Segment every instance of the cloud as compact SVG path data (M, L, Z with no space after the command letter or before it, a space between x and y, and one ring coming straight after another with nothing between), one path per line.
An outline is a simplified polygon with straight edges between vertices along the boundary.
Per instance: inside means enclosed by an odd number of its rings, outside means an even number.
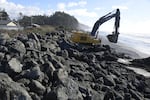
M75 9L71 10L65 11L72 15L82 16L89 17L97 17L98 16L96 12L90 12L86 9Z
M15 19L19 17L19 14L20 12L24 14L23 15L31 16L32 15L38 15L47 14L45 13L49 12L49 10L45 11L40 9L40 8L34 6L30 7L32 6L25 6L18 4L12 3L14 2L9 2L6 0L0 0L0 2L1 8L0 6L1 9L5 9L5 12L6 10L9 15L11 19Z
M77 18L79 22L89 25L93 24L92 21L92 19L97 19L98 15L96 12L92 11L90 11L87 9L85 7L87 3L87 1L83 0L81 0L77 2L60 3L58 3L57 6L58 10L64 11L65 12Z
M65 10L66 6L66 4L64 3L58 3L57 6L58 9L61 10Z
M93 9L97 10L101 10L103 8L97 7Z
M78 7L83 7L88 3L85 1L81 1L77 2L69 2L67 5L68 8L73 7L80 6Z
M78 5L78 3L74 2L69 2L68 5L68 7L73 7Z
M7 1L5 0L0 0L0 3L5 3Z
M87 17L95 17L99 16L95 13L97 12L91 12L86 9L87 8L81 8L83 7L88 3L84 0L81 0L77 2L60 3L58 3L57 6L58 10L60 10L75 16L79 16L84 17L82 16ZM73 8L71 7L76 7L76 6L79 8Z
M113 9L117 9L118 8L123 10L127 10L129 8L126 6L122 6L118 5L120 6L112 6Z
M132 33L134 35L144 35L142 34L149 35L150 37L149 33L150 35L149 28L150 24L150 20L139 20L135 21L129 20L127 20L121 24L121 28L120 26L122 32L127 33Z
M84 6L88 3L85 1L79 1L78 4L80 6Z

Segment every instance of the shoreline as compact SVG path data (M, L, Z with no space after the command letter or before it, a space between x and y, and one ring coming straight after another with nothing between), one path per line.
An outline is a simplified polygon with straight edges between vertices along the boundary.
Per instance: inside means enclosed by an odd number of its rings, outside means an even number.
M134 59L140 59L150 57L150 55L149 55L138 50L129 46L127 46L127 44L121 42L115 43L117 44L109 42L106 37L101 36L100 40L101 39L102 40L102 44L104 45L108 45L112 48L118 53L123 53L128 56Z

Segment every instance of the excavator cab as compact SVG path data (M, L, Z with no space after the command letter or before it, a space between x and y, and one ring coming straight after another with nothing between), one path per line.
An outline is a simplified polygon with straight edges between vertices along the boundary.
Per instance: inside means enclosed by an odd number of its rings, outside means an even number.
M101 40L91 36L90 34L83 32L73 32L71 37L71 41L76 43L85 44L93 44L94 45L102 43L101 42Z

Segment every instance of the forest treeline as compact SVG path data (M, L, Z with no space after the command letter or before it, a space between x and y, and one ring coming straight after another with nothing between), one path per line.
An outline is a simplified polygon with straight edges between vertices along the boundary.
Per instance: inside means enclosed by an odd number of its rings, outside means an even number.
M20 20L18 20L20 24L20 25L24 27L29 26L33 24L44 25L51 25L56 27L61 26L65 28L77 29L79 24L78 20L73 16L70 15L64 12L56 11L58 12L56 12L50 16L43 15L29 16L31 17L27 16L23 16Z

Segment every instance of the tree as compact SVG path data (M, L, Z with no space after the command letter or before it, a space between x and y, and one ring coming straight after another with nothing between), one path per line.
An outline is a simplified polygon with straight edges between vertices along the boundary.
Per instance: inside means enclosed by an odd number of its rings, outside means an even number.
M50 18L50 24L54 26L63 26L67 28L76 29L78 27L78 23L77 19L72 16L70 16L70 15L63 12L55 12Z
M3 9L4 10L0 11L0 14L1 20L10 20L9 16L5 10Z
M17 21L19 21L21 26L26 27L31 25L31 22L30 17L26 16L22 16L24 17L20 20Z
M72 16L69 15L69 14L62 12L56 12L52 15L50 16L42 15L44 16L40 15L32 16L30 17L26 16L25 16L19 21L21 25L25 27L26 26L31 25L31 17L32 17L32 23L42 25L51 25L56 27L60 26L64 26L62 27L72 29L76 29L78 28L78 24L79 24L76 18Z

